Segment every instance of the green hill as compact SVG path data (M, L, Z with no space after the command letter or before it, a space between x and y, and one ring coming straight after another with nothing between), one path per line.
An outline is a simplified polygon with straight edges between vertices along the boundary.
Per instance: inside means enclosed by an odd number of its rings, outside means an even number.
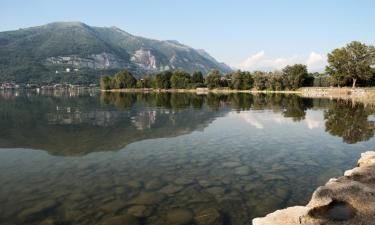
M231 69L224 64L218 62L203 50L197 50L175 41L161 41L149 39L132 35L116 27L94 27L78 22L58 22L40 26L12 31L0 32L0 82L11 81L22 83L30 82L35 83L56 83L65 82L86 84L97 81L98 77L104 73L111 74L121 69L128 69L138 77L151 73L173 69L181 69L191 72L198 70L206 72L212 69L218 69L223 72L227 72Z

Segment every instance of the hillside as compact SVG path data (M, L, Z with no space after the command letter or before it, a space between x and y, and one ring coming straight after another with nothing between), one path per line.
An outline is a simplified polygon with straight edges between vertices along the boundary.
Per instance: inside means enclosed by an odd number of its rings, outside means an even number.
M99 76L105 73L112 74L121 69L128 69L138 77L148 74L166 70L181 69L191 72L198 70L206 72L212 69L218 69L223 72L227 72L231 69L224 64L218 62L204 50L197 50L176 41L161 41L149 39L132 35L116 27L94 27L78 22L57 22L51 24L12 31L0 32L0 82L7 81L41 83L58 83L62 82L81 83L87 83L96 82Z

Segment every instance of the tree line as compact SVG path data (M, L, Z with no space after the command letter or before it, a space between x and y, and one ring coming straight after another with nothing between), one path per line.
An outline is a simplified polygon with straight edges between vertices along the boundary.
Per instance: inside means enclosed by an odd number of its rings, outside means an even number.
M328 56L328 65L324 73L309 73L306 65L298 64L287 66L280 71L267 72L263 71L259 71L249 72L240 70L226 74L222 74L217 70L212 70L204 76L201 71L197 71L191 74L185 71L180 70L160 72L156 74L137 79L128 71L124 70L117 73L112 77L106 76L102 76L100 80L100 86L102 90L133 88L177 89L194 89L200 87L206 87L210 89L223 88L228 88L238 90L248 90L252 89L277 91L284 90L295 90L301 87L309 87L313 86L317 87L344 86L352 85L353 89L358 83L362 86L375 86L375 47L354 41L344 47L333 50Z

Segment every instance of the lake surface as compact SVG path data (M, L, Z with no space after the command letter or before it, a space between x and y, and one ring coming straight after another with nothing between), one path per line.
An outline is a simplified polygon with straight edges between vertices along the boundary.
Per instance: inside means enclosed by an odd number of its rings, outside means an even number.
M84 92L2 92L0 99L0 224L62 224L145 224L164 225L168 224L227 225L251 224L251 219L288 206L307 203L313 191L331 177L343 175L344 170L354 167L361 152L375 149L375 107L347 101L302 98L294 95L259 95L241 94L219 95L214 94L202 95L176 93L144 94Z

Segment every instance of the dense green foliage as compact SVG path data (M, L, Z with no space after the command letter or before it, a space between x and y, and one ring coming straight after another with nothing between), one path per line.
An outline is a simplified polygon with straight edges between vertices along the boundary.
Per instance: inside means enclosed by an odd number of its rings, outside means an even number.
M205 80L205 84L206 84L208 88L212 89L213 88L217 88L221 87L221 75L219 71L217 70L211 70L207 75Z
M283 70L282 78L283 82L285 88L291 90L295 90L301 87L302 87L303 84L308 75L307 67L305 65L299 64L295 64L297 65L290 66L286 66Z
M233 73L226 76L228 77L230 81L229 84L230 88L234 89L243 90L248 90L252 88L253 86L254 81L252 75L248 72L237 71Z
M130 88L135 88L136 86L137 81L130 72L129 72L125 70L117 73L115 75L112 80L112 86L117 89Z
M125 70L117 73L111 78L107 76L102 76L100 80L100 87L102 90L117 89L136 88L137 86L137 81L134 77L129 71Z
M154 82L154 87L160 89L167 89L171 88L171 84L170 80L172 76L172 72L170 71L164 71L166 72L162 72L155 75Z
M229 73L224 76L217 70L211 70L204 78L202 72L196 71L191 75L187 72L182 70L168 71L162 72L136 80L131 73L126 70L119 72L112 77L104 76L100 78L100 87L105 90L111 89L134 88L176 89L193 89L199 87L206 87L210 89L221 88L228 88L238 90L250 90L254 88L258 90L282 90L286 89L291 90L295 90L305 84L305 80L308 76L306 67L302 65L296 64L298 65L288 66L281 72L269 72L267 73L258 71L253 73L241 71Z
M201 71L195 71L192 76L191 81L193 83L203 83L204 81L203 75Z
M153 78L149 77L146 85L143 79L139 80L137 87L143 88L147 88L151 87L159 89L188 89L200 87L206 87L210 89L221 88L226 88L238 90L249 90L253 89L270 91L293 90L303 87L319 87L342 86L350 84L354 87L357 83L363 86L375 86L375 50L373 46L368 46L359 42L352 42L344 48L336 49L328 55L328 60L327 73L309 73L306 65L298 64L287 66L280 71L266 72L262 71L248 72L240 70L222 75L219 70L212 70L204 76L202 72L196 71L191 75L183 70L167 71L155 74Z
M174 89L181 89L188 88L190 85L191 77L189 73L180 70L176 70L171 77L170 82L171 80L171 87Z
M100 79L100 88L103 90L110 90L112 87L112 81L110 77L108 76L102 76Z
M358 80L362 80L367 81L374 77L375 71L374 67L375 65L375 47L370 45L369 46L359 42L354 41L350 43L345 47L335 49L330 53L328 55L328 61L329 65L326 67L326 71L329 75L333 77L336 82L337 86L342 86L347 85L350 81L354 89Z

